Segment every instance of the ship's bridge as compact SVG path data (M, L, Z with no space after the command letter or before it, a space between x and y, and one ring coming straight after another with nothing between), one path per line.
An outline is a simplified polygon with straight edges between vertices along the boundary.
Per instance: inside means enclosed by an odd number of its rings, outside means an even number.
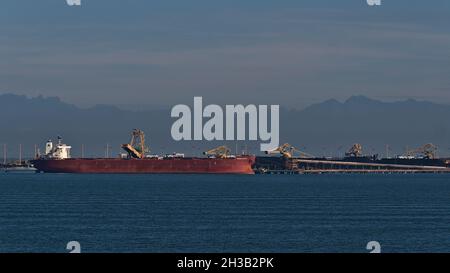
M71 156L70 152L72 147L68 145L62 143L62 138L58 136L58 142L56 146L54 146L52 141L50 139L46 144L46 152L45 157L52 159L69 159Z

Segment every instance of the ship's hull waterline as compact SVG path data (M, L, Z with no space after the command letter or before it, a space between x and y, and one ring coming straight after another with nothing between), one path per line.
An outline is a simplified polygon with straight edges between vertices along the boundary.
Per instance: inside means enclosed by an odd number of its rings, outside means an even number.
M31 162L38 171L48 173L77 173L108 174L114 173L121 174L255 174L252 167L255 161L255 156L241 156L234 158L172 158L158 159L154 158L136 159L66 159L62 160L52 159L38 159Z

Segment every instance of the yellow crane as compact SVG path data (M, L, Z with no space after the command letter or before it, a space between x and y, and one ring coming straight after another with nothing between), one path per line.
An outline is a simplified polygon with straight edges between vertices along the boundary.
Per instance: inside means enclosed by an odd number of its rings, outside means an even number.
M231 152L229 148L225 146L221 146L207 151L203 153L204 155L217 157L218 158L226 158L230 157Z
M123 146L121 147L128 153L130 157L135 158L141 159L145 157L145 153L149 151L149 150L145 145L145 136L144 132L138 129L133 129L130 143L121 145Z
M285 144L272 150L267 151L264 153L269 154L280 154L285 157L287 158L291 158L294 156L294 152L300 155L299 156L299 157L304 158L312 158L316 157L312 155L304 152L296 148L288 143L285 143Z
M347 153L345 153L346 156L357 157L363 156L362 155L362 145L358 143L355 143L349 150Z
M423 155L425 158L432 159L436 158L437 148L434 144L430 143L424 145L423 146L416 149L410 150L409 149L406 153L407 156L414 156L418 154Z

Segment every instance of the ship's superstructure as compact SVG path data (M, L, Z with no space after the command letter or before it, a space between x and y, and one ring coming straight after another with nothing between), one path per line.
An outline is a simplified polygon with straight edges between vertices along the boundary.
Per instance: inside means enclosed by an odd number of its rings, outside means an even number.
M48 159L53 159L62 160L71 158L71 149L72 147L62 143L62 138L58 136L58 141L56 145L53 144L52 140L48 140L45 147L45 154L43 158Z

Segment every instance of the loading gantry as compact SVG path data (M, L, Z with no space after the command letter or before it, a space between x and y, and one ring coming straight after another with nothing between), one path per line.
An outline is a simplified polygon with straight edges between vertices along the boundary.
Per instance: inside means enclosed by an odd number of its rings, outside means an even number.
M300 158L312 158L316 157L312 155L302 151L296 148L288 143L283 144L283 145L272 150L267 151L264 153L269 154L280 154L284 157L286 158L290 158L294 157L294 153L296 153L298 154Z
M215 148L207 151L203 153L204 155L211 156L218 158L229 158L231 153L230 149L228 147L224 146L220 146L220 147Z
M358 143L355 143L349 150L349 151L345 153L345 156L350 157L361 157L362 155L362 145Z
M428 159L434 159L436 158L437 148L434 144L430 143L424 145L423 146L416 149L410 150L409 149L406 153L407 156L413 156L420 155Z
M128 154L131 158L136 158L140 159L144 158L146 153L150 151L149 150L145 145L145 136L144 132L138 129L135 129L132 131L130 143L126 144L123 144L122 147Z

